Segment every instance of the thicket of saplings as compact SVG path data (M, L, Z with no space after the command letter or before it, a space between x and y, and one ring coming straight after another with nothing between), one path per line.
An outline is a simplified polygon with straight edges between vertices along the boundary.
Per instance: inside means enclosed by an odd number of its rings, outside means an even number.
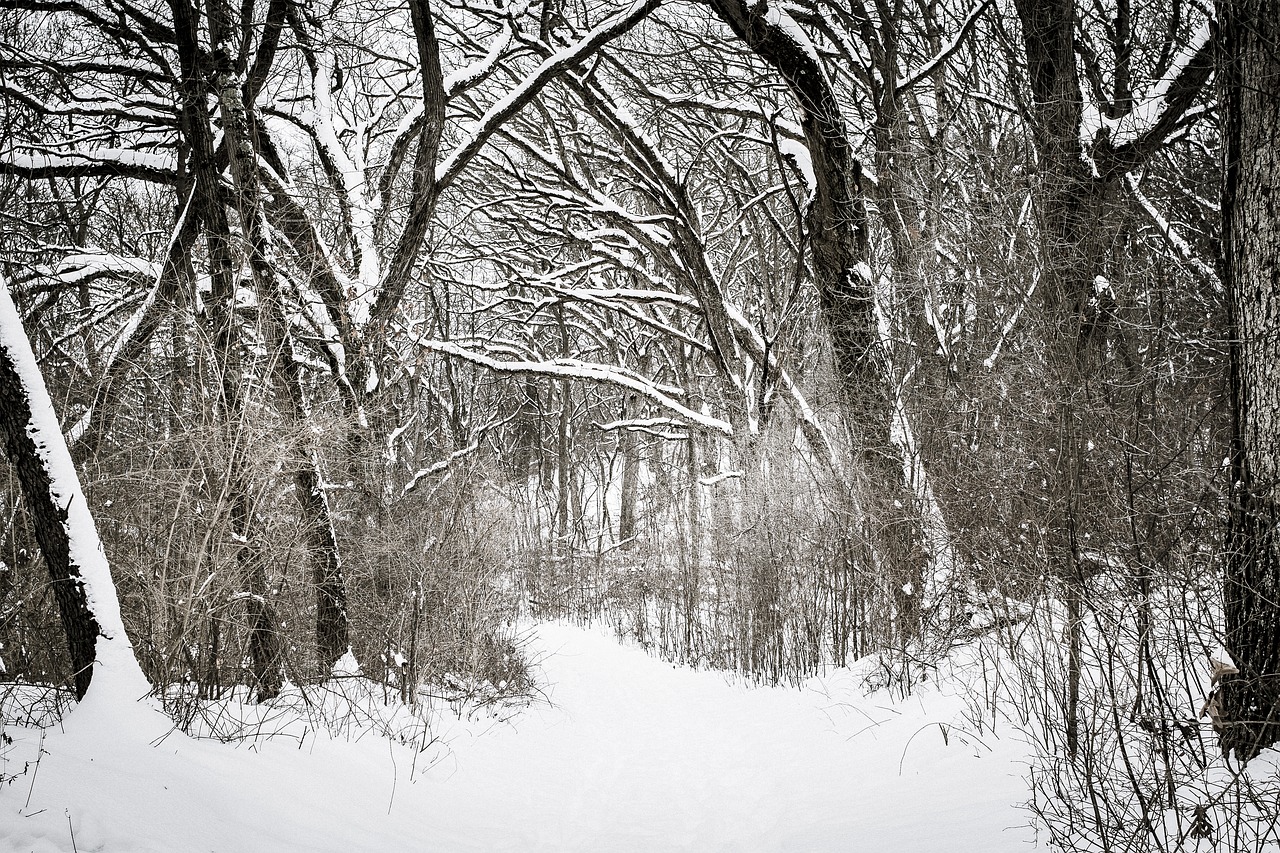
M486 701L529 694L535 686L514 629L518 597L505 518L483 509L495 487L484 469L494 454L464 460L445 480L388 500L384 449L363 444L353 424L321 412L308 424L291 423L276 414L269 385L260 388L254 417L228 427L212 413L172 402L179 387L192 381L186 370L167 373L161 358L145 387L128 399L116 433L80 471L112 569L129 635L144 672L180 721L194 719L189 704L257 696L249 654L249 560L262 570L281 650L278 663L287 685L319 685L334 673L317 659L316 598L307 538L292 472L310 451L335 462L324 483L334 514L346 583L351 648L363 676L384 686L383 699L415 704L421 691ZM7 469L0 480L0 499L5 515L0 537L0 637L6 682L55 687L58 698L24 692L4 710L18 717L30 711L23 703L37 700L39 708L69 700L70 668L59 616L16 480ZM233 457L249 487L252 536L246 541L234 531L230 497Z

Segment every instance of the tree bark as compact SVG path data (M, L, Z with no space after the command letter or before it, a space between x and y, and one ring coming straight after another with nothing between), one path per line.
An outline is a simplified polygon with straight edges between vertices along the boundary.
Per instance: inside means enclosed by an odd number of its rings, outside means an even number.
M1222 41L1219 75L1224 144L1223 249L1222 280L1226 289L1232 325L1230 356L1230 388L1232 400L1231 492L1224 585L1226 646L1240 672L1224 679L1222 749L1246 762L1280 739L1280 540L1278 536L1277 479L1280 475L1280 149L1276 143L1280 128L1280 4L1275 0L1223 0L1218 4Z
M218 77L220 106L233 180L238 218L247 241L249 260L260 305L265 306L265 322L273 351L273 372L289 400L296 422L303 423L309 415L302 375L284 307L285 290L279 279L264 216L251 111L245 101L239 75L226 67ZM350 647L345 582L329 501L322 487L318 455L310 452L294 471L297 495L303 513L317 606L315 626L317 653L322 677ZM274 618L254 612L254 622L269 621L274 631Z
M52 588L66 634L73 669L72 678L76 699L84 699L94 676L95 662L110 675L108 697L116 702L137 699L149 691L124 629L115 589L102 547L32 350L6 283L0 280L0 431L3 435L6 454L14 465L33 521L34 532L50 575ZM95 695L106 687L95 687Z
M618 540L624 549L630 549L634 544L637 526L637 508L641 462L640 453L640 442L636 434L631 430L624 428L619 433L618 451L622 458L618 528ZM626 395L622 409L623 420L636 415L636 401L633 395Z
M31 400L9 347L0 347L0 428L4 435L6 453L17 474L29 507L35 535L51 579L51 587L66 635L72 668L72 678L77 699L83 698L90 684L99 626L90 608L84 588L79 565L71 558L67 530L67 509L53 501L50 476L38 446L28 428L32 420Z
M197 20L186 0L171 0L186 99L197 107L187 112L184 129L192 148L191 161L196 183L196 198L203 219L212 288L208 313L214 329L214 344L222 364L218 407L230 432L241 428L245 406L243 391L246 377L240 321L236 316L237 264L232 248L232 232L209 120ZM231 435L225 491L229 507L229 519L249 623L248 646L255 691L259 700L274 698L281 688L282 642L269 596L260 549L254 541L253 512L245 445L246 435ZM213 84L224 89L216 93L225 108L227 77L233 77L229 47L232 31L228 11L220 0L215 0L208 7L209 38L213 46ZM234 157L239 135L232 129L227 133L229 153ZM242 118L223 110L224 123Z
M1073 759L1078 749L1083 604L1086 592L1079 543L1088 539L1091 514L1087 511L1086 406L1090 383L1096 381L1105 357L1104 340L1118 338L1124 349L1123 332L1113 321L1116 305L1106 278L1106 247L1117 220L1110 208L1116 185L1128 171L1137 167L1159 147L1180 122L1205 85L1211 69L1212 38L1201 47L1170 84L1159 119L1139 137L1123 145L1113 145L1108 132L1099 132L1093 139L1081 138L1085 105L1077 56L1077 0L1015 0L1032 102L1026 111L1037 153L1039 181L1036 192L1040 218L1040 250L1044 271L1040 284L1050 331L1046 340L1055 430L1047 487L1050 563L1061 584L1067 612L1067 691L1063 709L1067 750ZM1115 109L1131 109L1126 84L1118 80ZM1123 56L1129 45L1116 41L1120 78L1128 73Z

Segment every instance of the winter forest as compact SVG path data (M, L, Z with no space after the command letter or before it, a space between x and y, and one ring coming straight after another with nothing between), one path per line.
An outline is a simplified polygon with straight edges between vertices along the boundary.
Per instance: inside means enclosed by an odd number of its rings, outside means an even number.
M73 0L0 0L0 847L20 850L458 850L870 850L1255 851L1280 850L1280 598L1280 3L1270 0ZM738 713L779 760L724 774L793 779L791 826L729 843L731 802L684 773L642 792L655 821L643 839L621 823L589 840L590 807L547 838L473 802L547 755L484 763L486 737L518 756L559 703L584 724L595 678L649 706L610 748L671 713L672 734ZM265 820L287 822L326 751L368 749L381 789L364 807L361 770L340 770L346 836L182 835L237 786L277 779ZM856 811L873 771L898 780L927 752L967 820L987 807L964 800L1000 777L994 824L1022 835L947 837L961 825L925 793L872 847ZM885 728L855 739L867 720L822 723L842 736L824 760L825 729L763 724L817 690ZM467 832L414 828L413 798L458 804ZM694 843L661 827L678 801L725 825ZM661 749L631 763L623 787L664 769ZM122 818L166 795L180 814ZM91 781L134 767L138 786ZM564 797L585 771L564 759Z

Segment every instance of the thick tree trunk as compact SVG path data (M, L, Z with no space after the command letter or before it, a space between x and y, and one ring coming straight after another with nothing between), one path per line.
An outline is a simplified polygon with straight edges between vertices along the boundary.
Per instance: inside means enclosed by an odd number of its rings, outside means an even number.
M139 669L123 627L116 593L101 545L34 356L5 282L0 281L0 431L3 435L6 454L16 470L33 522L34 532L51 578L51 585L68 641L75 695L83 700L93 679L95 662L107 668L119 688L117 699L140 698L149 688Z
M349 650L350 640L345 577L328 499L320 480L317 457L310 455L295 471L295 484L307 529L307 541L316 599L315 639L322 676L331 672L334 664Z
M213 328L215 349L220 360L221 378L218 407L229 432L242 426L245 403L243 392L246 377L240 322L236 316L237 262L232 247L232 232L208 113L207 73L199 46L200 30L194 9L184 0L170 0L183 81L183 131L191 150L191 166L195 179L195 201L204 226L212 290L208 312ZM255 690L260 701L276 696L281 688L282 642L269 595L261 553L254 540L253 512L244 434L231 435L224 494L229 506L230 535L236 543L235 551L249 622L248 645ZM209 37L218 61L214 81L225 84L232 29L228 12L222 2L213 2L208 7ZM237 135L234 131L228 134L234 148Z
M78 565L71 559L66 529L67 509L56 504L52 498L50 477L35 440L26 428L33 418L29 395L9 348L0 348L0 427L4 434L6 453L17 474L27 500L36 538L51 578L51 587L67 637L75 694L82 699L90 684L99 626L89 607Z
M1043 272L1039 286L1044 302L1048 330L1046 348L1055 431L1047 479L1049 567L1060 582L1067 613L1066 693L1063 708L1066 746L1073 759L1078 751L1083 603L1086 594L1079 542L1089 540L1091 519L1089 461L1083 448L1087 445L1086 401L1106 356L1103 341L1123 334L1112 321L1115 305L1106 281L1106 245L1117 218L1108 212L1109 200L1125 171L1137 165L1169 133L1163 118L1179 118L1207 79L1206 53L1179 72L1161 121L1137 143L1113 148L1108 136L1082 140L1081 131L1085 105L1076 53L1077 0L1016 0L1032 102L1027 112L1038 156L1037 200Z
M1231 455L1232 488L1225 572L1226 646L1240 672L1224 680L1222 748L1246 761L1280 739L1280 541L1278 537L1277 480L1280 475L1280 146L1280 7L1276 0L1224 0L1219 4L1222 44L1219 74L1224 142L1223 272L1233 327L1230 357L1233 428Z
M637 504L639 491L640 457L640 443L635 433L627 429L622 429L619 436L619 453L622 458L622 464L618 526L618 539L624 549L628 549L634 545L637 527ZM624 405L623 410L624 418L632 416L632 406Z
M229 67L220 70L219 95L224 132L230 143L228 148L238 216L248 243L249 258L259 302L265 309L265 322L273 349L273 371L291 406L295 421L302 423L310 415L303 379L284 307L285 292L278 277L263 210L258 172L258 155L252 131L252 116L244 100L241 78ZM349 637L345 581L329 501L322 488L319 460L315 453L309 453L294 469L295 486L303 515L316 598L315 629L318 659L322 676L328 674L338 659L349 649Z

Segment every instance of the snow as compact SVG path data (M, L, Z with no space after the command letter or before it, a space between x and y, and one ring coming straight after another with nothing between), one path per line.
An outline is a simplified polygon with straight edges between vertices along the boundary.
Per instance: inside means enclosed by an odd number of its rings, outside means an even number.
M1038 276L1033 275L1032 280L1024 296L1016 308L1009 316L1001 330L995 346L990 354L983 362L983 368L988 371L992 370L997 359L1006 341L1016 325L1024 310L1030 303L1031 299L1034 294L1039 282Z
M791 160L804 178L809 195L806 204L810 203L817 190L817 181L809 150L805 144L791 139L779 138L778 145L780 152Z
M749 687L717 673L672 666L597 630L547 623L531 629L530 648L539 659L547 698L511 719L474 712L438 720L434 743L424 753L383 737L343 738L325 734L234 744L192 739L154 723L110 731L92 708L73 709L64 730L10 727L2 772L12 775L39 756L40 766L0 789L0 850L55 851L75 849L157 853L184 850L287 853L291 851L430 850L435 853L721 851L1022 851L1028 848L1027 816L1014 805L1026 799L1022 772L1027 748L1010 729L978 729L958 677L981 678L973 669L958 670L943 689L931 680L905 702L880 691L864 697L861 685L879 666L874 658L807 682L802 689Z
M1153 82L1149 91L1135 105L1133 110L1116 123L1116 144L1123 144L1139 138L1156 124L1165 108L1171 86L1204 48L1212 37L1211 21L1207 18L1199 24L1193 37L1179 52L1164 75Z
M456 357L485 367L499 373L529 373L539 375L579 379L587 381L613 384L640 393L671 411L706 428L732 435L732 427L725 421L694 411L674 399L674 395L683 393L680 389L656 385L623 368L564 358L540 362L495 359L448 341L419 339L414 342L425 349Z
M376 231L375 199L376 190L368 179L362 145L368 125L348 125L334 101L331 83L339 64L331 49L314 51L315 65L311 88L313 105L305 121L295 120L307 129L320 155L332 163L332 175L349 215L347 236L354 241L359 251L359 268L356 274L357 281L349 283L355 290L347 306L350 318L358 329L366 325L377 294L382 271L374 238ZM350 141L350 148L342 142L344 135ZM402 132L409 132L409 124L403 124Z
M510 30L505 30L494 38L485 56L478 61L452 72L445 78L443 87L449 98L452 99L494 71L512 41L512 34Z
M899 89L906 89L935 72L945 64L971 30L976 22L992 4L992 0L980 0L971 10L962 24L947 42L936 54L917 69L902 75L903 82L899 85Z
M464 167L485 143L494 130L554 78L608 41L629 29L658 5L654 0L635 0L585 34L578 42L562 48L546 59L506 94L493 103L467 133L461 143L437 166L436 175L437 188L442 189L452 183Z
M175 172L177 164L176 158L170 154L145 152L128 149L106 148L94 148L86 150L62 153L44 152L21 153L15 150L0 152L0 158L12 167L29 170L82 168L110 164L165 175Z
M447 471L454 462L477 451L485 434L494 424L489 424L477 432L472 441L466 446L453 452L445 458L415 472L402 488L402 494L407 494L417 488L419 484L424 478Z
M1183 46L1163 76L1151 82L1147 91L1138 98L1132 110L1116 120L1103 115L1093 101L1085 80L1081 78L1081 92L1083 107L1080 135L1083 150L1089 151L1099 131L1105 129L1110 133L1113 145L1118 146L1135 142L1154 128L1166 108L1170 87L1211 40L1212 27L1209 19L1204 19L1189 42ZM1190 112L1200 112L1203 108L1193 107Z
M109 275L127 278L142 276L153 280L159 278L161 270L161 264L134 257L102 252L81 252L66 255L60 262L56 272L57 277L66 284L74 284Z
M135 310L117 336L107 356L104 371L110 371L117 362L121 354L134 338L146 317L152 312L161 289L164 264L145 261L139 258L125 257L108 253L80 254L64 256L58 274L67 282L76 280L68 277L68 270L83 270L95 275L113 272L120 274L140 274L152 279L153 283L141 305ZM86 433L94 415L94 406L90 405L66 434L65 439L69 446L75 445ZM193 187L170 234L165 251L165 257L170 255L188 214L195 192Z
M1126 186L1159 231L1184 262L1209 281L1215 290L1221 290L1221 284L1213 267L1200 258L1192 247L1160 212L1141 190L1138 179L1132 174L1125 174Z
M766 22L776 28L799 49L804 52L814 67L821 69L823 65L816 49L806 33L782 4L776 2L765 5L764 14Z
M334 664L332 668L332 675L342 677L354 677L362 675L362 671L352 649L349 646L348 649Z

